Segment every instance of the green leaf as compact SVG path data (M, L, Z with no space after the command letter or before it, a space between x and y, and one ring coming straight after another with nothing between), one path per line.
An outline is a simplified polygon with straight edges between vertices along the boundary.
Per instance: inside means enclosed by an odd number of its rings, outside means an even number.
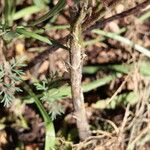
M139 20L143 22L144 21L149 18L150 18L150 11L149 11L145 13L141 16L140 16Z
M40 35L30 31L25 30L27 29L21 28L17 28L16 31L17 33L22 34L27 37L31 37L40 41L46 43L50 45L52 44L50 40L46 37L44 37Z
M35 83L34 82L34 86L36 86L36 89L40 91L46 91L47 89L46 84L48 83L46 81L42 81L42 83L37 83L39 82Z
M89 74L93 74L100 70L107 70L111 71L109 70L113 71L123 74L127 74L131 71L134 70L135 64L131 63L133 64L117 64L107 65L91 66L85 66L83 69L83 73ZM142 74L140 75L146 76L150 76L150 72L149 69L150 63L147 61L141 61L139 62L138 62L139 72Z
M83 87L83 91L86 92L88 92L99 87L104 85L108 83L114 79L116 77L112 75L105 77L101 79L96 80L90 83L86 84L81 87Z
M3 35L4 40L7 42L9 42L18 36L18 34L16 32L12 31L8 32Z
M128 45L134 48L134 49L148 57L150 57L150 50L145 48L144 47L140 45L135 43L127 38L121 36L116 34L117 33L106 32L102 30L96 29L92 31L94 33L105 36L106 37L116 40L126 45Z
M53 102L49 103L49 106L48 106L50 110L49 111L50 116L51 115L52 120L55 120L57 116L58 115L59 115L63 114L65 109L64 108L61 104L56 101L57 102Z
M32 26L36 25L48 19L57 14L64 8L66 4L66 0L59 0L57 4L47 13L40 18L30 24Z
M61 87L60 87L56 89L57 88L53 88L43 93L43 97L41 99L44 101L55 102L53 101L59 100L65 98L66 98L66 97L71 95L70 87L65 85Z
M23 35L27 37L30 37L36 39L40 41L48 44L51 45L53 44L58 46L58 47L62 48L66 50L68 50L70 49L57 41L53 39L51 39L49 40L48 38L38 34L34 32L28 31L26 29L22 27L18 27L16 30L17 33Z
M15 11L16 0L5 0L4 15L4 19L6 27L7 26L11 26L12 24L13 19L13 15Z
M37 7L41 8L39 7L44 7L45 6L45 2L42 0L33 0L34 3Z
M55 141L56 141L54 125L52 120L49 116L42 104L41 102L32 90L27 84L24 84L24 88L34 100L34 101L42 116L44 121L46 130L45 141L45 150L53 150L55 146Z
M23 74L22 70L19 70L18 66L22 66L21 63L22 63L21 60L23 59L19 59L18 62L16 59L12 59L12 60L9 61L11 62L5 62L4 65L0 65L0 82L1 86L0 90L1 90L0 94L2 98L1 101L1 103L4 103L4 106L10 106L11 103L15 98L14 94L17 92L20 92L21 90L20 88L16 86L16 84L18 81L22 81L21 75ZM5 76L7 76L7 77L11 82L8 83L3 81L5 81Z
M112 100L110 103L108 103L110 99L109 98L102 100L97 101L95 104L92 104L92 108L93 107L97 109L115 109L117 105L124 103L125 105L128 104L134 105L138 100L138 94L133 92L128 92L130 93L125 93L118 95L113 99Z
M34 6L30 6L22 9L17 12L13 15L13 20L17 20L24 17L28 15L30 15L34 13L36 13L42 10L43 8L44 7L40 7L40 8L36 6L32 5Z

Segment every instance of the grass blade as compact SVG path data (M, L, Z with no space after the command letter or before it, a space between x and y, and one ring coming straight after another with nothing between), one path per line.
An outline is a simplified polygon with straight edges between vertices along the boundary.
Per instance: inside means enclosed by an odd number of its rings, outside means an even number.
M38 24L44 21L57 14L59 13L57 12L59 12L64 8L66 4L66 0L59 0L57 4L47 13L37 20L31 23L30 25L33 26Z
M13 20L17 20L22 18L28 15L30 15L34 13L36 13L42 10L43 8L44 7L30 6L25 8L24 8L17 12L13 15ZM27 12L28 12L28 13L27 14Z
M88 92L99 87L104 85L108 83L114 79L115 77L112 75L105 77L94 81L90 83L86 84L82 86L83 88L83 92Z
M101 100L99 100L94 104L92 104L92 107L98 109L115 109L117 105L122 104L126 104L135 105L133 104L137 103L138 99L138 94L133 92L128 92L130 93L125 93L118 95L108 104L108 103L110 99L110 98L105 99Z
M6 26L11 26L13 22L13 15L15 11L16 0L5 0L4 15L4 21Z
M53 44L58 46L63 49L68 50L69 50L69 48L63 45L57 41L53 39L49 39L48 37L45 37L34 32L28 31L24 28L22 27L18 27L16 30L17 33L25 36L26 37L30 37L34 39L36 39L40 41L48 44L51 45Z
M50 150L54 149L55 145L55 132L54 125L48 114L40 101L29 86L26 84L24 84L24 88L34 100L34 101L40 112L44 120L46 130L45 143L45 150Z
M44 37L40 35L30 31L25 30L27 29L21 28L17 28L16 31L17 33L22 34L27 37L31 37L40 41L48 44L50 45L53 43L46 37Z
M124 65L120 64L113 64L111 65L107 65L91 66L85 66L83 69L83 73L86 74L95 74L97 71L102 70L107 70L111 71L110 70L121 73L122 74L128 74L129 72L134 70L135 65L133 64L128 64ZM141 75L146 76L150 76L150 73L149 69L150 63L146 61L142 61L138 63L139 71Z
M150 18L150 11L148 11L148 12L144 14L141 16L140 16L139 20L143 22L145 20L149 18Z
M106 32L102 30L94 29L96 30L91 31L94 33L105 36L106 37L116 40L124 44L128 45L132 47L136 50L148 57L150 57L150 50L149 50L145 48L140 45L136 44L132 41L128 39L116 34L117 33Z

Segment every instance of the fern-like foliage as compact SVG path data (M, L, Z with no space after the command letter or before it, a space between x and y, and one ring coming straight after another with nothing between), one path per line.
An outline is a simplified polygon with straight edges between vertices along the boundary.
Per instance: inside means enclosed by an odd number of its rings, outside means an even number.
M33 84L36 86L36 89L42 92L40 99L44 102L46 102L48 105L49 113L51 116L52 120L54 120L58 114L59 115L60 115L64 113L64 107L60 104L58 100L59 100L65 97L61 92L60 88L58 88L51 86L49 82L47 80L45 81L40 82L42 83L37 83Z
M20 88L16 86L16 83L20 82L21 80L22 82L21 75L23 75L23 71L19 69L20 67L24 66L23 61L23 59L13 59L9 62L5 62L1 65L0 66L0 93L1 103L4 103L4 106L9 107L13 99L15 99L15 96L14 96L16 92L20 92L21 90Z

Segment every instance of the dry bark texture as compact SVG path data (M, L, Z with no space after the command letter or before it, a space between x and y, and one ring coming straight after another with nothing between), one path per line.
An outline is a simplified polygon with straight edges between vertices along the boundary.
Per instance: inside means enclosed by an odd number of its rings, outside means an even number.
M86 117L86 113L84 103L84 98L82 89L81 85L82 73L83 60L82 55L83 57L83 52L81 42L82 41L81 36L82 31L81 26L82 23L86 15L86 6L84 5L80 11L78 7L75 11L71 11L71 15L73 15L75 20L75 23L73 19L73 21L71 29L70 40L70 61L71 65L70 69L71 87L72 96L75 112L76 121L80 139L83 140L90 136L90 132L88 122ZM77 16L77 20L76 18Z

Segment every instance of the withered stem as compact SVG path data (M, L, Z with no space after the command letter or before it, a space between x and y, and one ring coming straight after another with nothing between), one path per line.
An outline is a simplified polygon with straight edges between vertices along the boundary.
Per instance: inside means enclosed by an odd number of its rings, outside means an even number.
M82 38L82 30L81 25L84 19L86 14L85 8L84 5L80 11L78 7L78 9L75 11L79 11L79 13L74 11L71 12L71 15L74 15L75 18L72 20L76 19L76 21L72 23L70 37L70 63L71 65L70 70L71 86L72 98L75 111L75 117L80 139L83 140L89 137L90 136L90 132L88 123L87 119L86 114L84 103L84 98L82 89L81 85L82 73L83 60L82 56L83 52L81 41L82 41L81 36ZM76 18L77 16L77 20Z

